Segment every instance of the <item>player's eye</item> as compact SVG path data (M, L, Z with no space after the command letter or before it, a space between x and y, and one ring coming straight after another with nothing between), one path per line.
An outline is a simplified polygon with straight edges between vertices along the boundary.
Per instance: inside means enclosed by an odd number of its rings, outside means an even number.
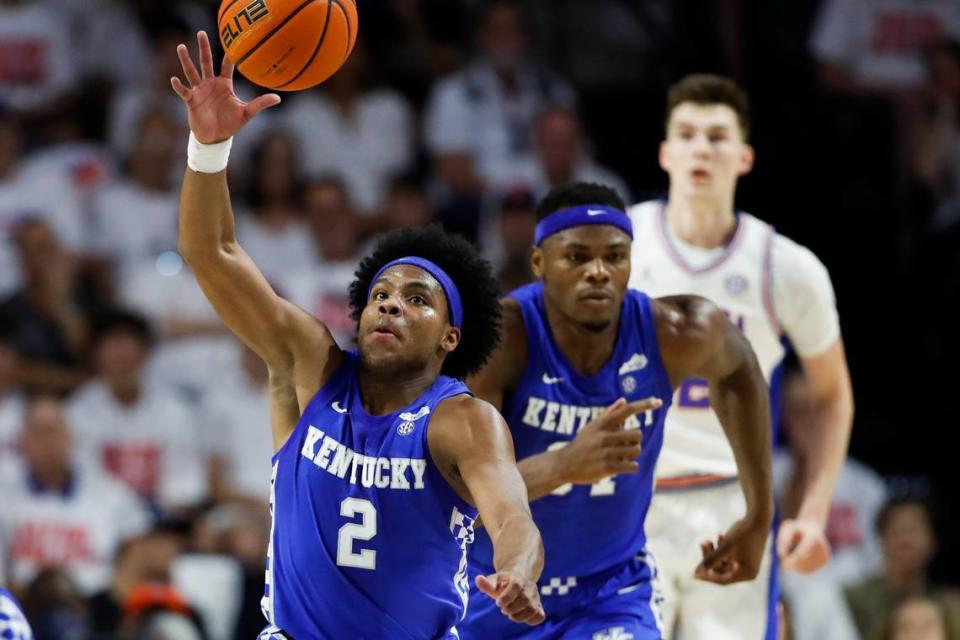
M571 253L567 255L567 259L571 262L579 264L585 260L585 255L578 253Z
M377 301L381 301L387 298L388 297L385 291L379 290L381 291L376 291L373 296L374 300Z
M614 252L607 255L606 260L611 263L616 264L623 262L626 258L625 253L621 252Z
M422 305L426 304L425 300L420 296L419 295L415 295L410 297L410 300L413 304L418 305Z
M724 133L717 133L709 135L709 139L711 143L720 142L727 140L727 135Z

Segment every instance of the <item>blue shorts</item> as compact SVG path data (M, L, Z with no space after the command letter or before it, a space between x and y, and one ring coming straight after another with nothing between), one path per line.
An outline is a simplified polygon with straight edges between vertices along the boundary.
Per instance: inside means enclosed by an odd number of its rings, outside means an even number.
M472 588L466 619L456 626L461 640L517 639L530 640L661 640L663 636L658 612L660 599L655 566L648 556L643 555L610 570L581 578L545 579L541 581L541 598L547 617L542 625L531 626L514 623L501 613L492 598ZM471 585L474 576L471 570Z

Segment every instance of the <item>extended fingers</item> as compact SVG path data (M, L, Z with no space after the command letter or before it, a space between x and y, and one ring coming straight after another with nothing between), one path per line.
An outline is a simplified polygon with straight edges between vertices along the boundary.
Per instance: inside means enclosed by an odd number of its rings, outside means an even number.
M213 58L210 43L207 35L205 31L199 31L197 35L199 50L199 54L200 66L203 78L211 78L215 76L213 65Z
M179 97L185 101L189 99L190 89L181 82L179 78L175 77L170 78L172 88L176 92Z
M235 67L234 63L232 62L227 54L224 54L221 64L221 71L220 73L221 77L228 79L232 79Z
M185 76L191 86L195 86L200 83L201 77L191 58L186 45L181 44L177 46L177 54Z

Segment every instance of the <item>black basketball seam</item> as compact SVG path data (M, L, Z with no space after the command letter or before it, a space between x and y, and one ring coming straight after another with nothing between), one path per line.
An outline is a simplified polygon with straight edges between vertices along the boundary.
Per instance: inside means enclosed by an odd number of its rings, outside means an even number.
M299 72L292 78L286 82L273 88L280 89L291 84L301 77L310 66L316 57L322 47L328 28L332 11L332 3L328 2L326 16L323 28L320 35L317 45L309 58Z
M296 16L300 12L316 0L306 0L294 10L278 25L267 34L252 48L248 51L237 61L235 66L238 68L255 52L266 42Z
M345 56L351 51L352 27L349 16L340 0L331 0L332 3L339 7L347 27L347 34Z
M221 21L222 22L223 18L228 10L235 4L240 0L232 0L222 8L217 19L218 27Z

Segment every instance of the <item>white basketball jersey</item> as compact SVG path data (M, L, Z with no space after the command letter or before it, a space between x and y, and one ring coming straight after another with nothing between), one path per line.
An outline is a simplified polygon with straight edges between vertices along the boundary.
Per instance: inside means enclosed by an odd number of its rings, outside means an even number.
M767 381L785 355L780 329L773 311L771 262L775 233L771 226L745 213L739 213L737 229L730 243L703 265L693 266L686 260L667 231L664 201L652 201L636 205L630 209L634 230L630 287L646 292L651 298L691 293L708 298L720 307L751 343ZM673 404L666 417L663 448L658 461L656 477L662 479L707 474L731 477L738 474L734 456L718 419L710 406L708 385L705 380L687 379L676 392Z

